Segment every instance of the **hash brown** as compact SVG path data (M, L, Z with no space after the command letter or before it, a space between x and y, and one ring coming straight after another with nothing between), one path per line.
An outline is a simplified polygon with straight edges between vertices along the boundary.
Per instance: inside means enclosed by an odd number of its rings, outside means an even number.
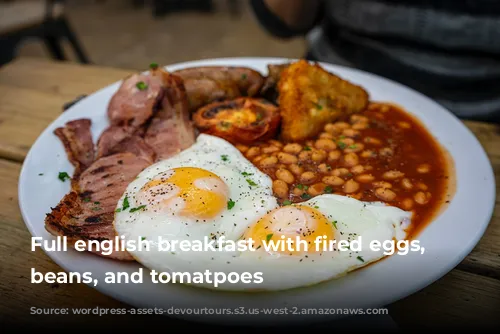
M279 103L282 119L281 136L284 141L301 141L318 135L326 124L337 120L341 117L364 110L368 106L369 95L364 89L328 72L317 64L310 64L305 60L300 60L283 69L278 86L279 94Z

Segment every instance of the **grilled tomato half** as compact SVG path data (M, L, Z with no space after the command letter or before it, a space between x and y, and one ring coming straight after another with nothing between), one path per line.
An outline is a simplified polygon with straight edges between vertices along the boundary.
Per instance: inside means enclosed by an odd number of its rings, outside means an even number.
M269 139L273 137L278 129L281 117L277 106L264 99L258 98L241 97L237 99L211 103L197 110L193 117L194 123L199 130L204 133L217 136L226 140L234 144L251 144L256 141Z

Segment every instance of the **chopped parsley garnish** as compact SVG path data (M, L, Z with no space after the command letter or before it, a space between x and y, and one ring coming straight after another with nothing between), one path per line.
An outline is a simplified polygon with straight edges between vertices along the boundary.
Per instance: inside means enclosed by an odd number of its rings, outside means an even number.
M141 210L143 210L146 206L147 205L142 205L140 206L139 206L135 208L131 208L130 211L131 213L134 212Z
M229 160L228 155L221 155L222 162L223 161L228 161Z
M324 192L327 193L331 193L333 192L333 188L331 186L327 186L324 188Z
M273 234L268 234L266 237L266 242L269 242L270 240L273 236Z
M314 103L316 109L321 110L323 109L323 106L322 105L318 103Z
M257 184L253 181L250 179L246 179L247 183L251 186L257 186Z
M291 204L293 203L289 200L285 200L284 202L283 200L283 205L286 206Z
M347 144L341 141L340 140L337 144L341 150L342 149L343 149L347 147Z
M128 199L128 198L126 195L123 201L122 209L123 211L129 208L130 206Z
M344 139L347 137L344 135L339 136L340 139Z
M141 90L145 90L149 87L148 86L145 82L142 81L140 81L136 83L136 87L140 90L143 91Z
M303 193L300 197L303 199L310 199L311 197L312 196L306 193Z
M120 212L123 210L120 208L118 208L114 211L116 212Z
M301 190L304 189L304 185L302 184L297 184L296 187Z
M315 209L319 209L319 206L314 206Z
M97 201L93 203L96 205L99 205L101 203Z
M60 181L65 182L66 179L70 179L70 177L67 172L59 172L58 176L59 180L62 180Z
M356 149L357 146L354 144L352 146L351 144L348 148L352 149Z
M335 219L333 222L332 220L332 224L336 230L337 228L337 222Z
M345 176L350 177L354 176L353 175L352 173L349 173Z
M152 70L156 70L158 68L158 64L154 62L152 62L149 66L150 69Z
M235 202L230 199L227 203L227 209L230 210L234 207L235 203Z
M147 238L145 237L141 237L141 240L145 240Z
M260 112L256 114L256 121L261 121L263 118L263 114Z
M305 151L309 151L312 149L308 146L304 146L303 150Z
M241 175L246 176L250 176L254 174L252 173L242 172Z
M243 73L241 76L242 81L243 80L246 80L247 78L247 74Z
M361 256L357 256L357 259L362 262L365 262L363 258Z
M90 198L86 197L87 198L83 198L83 202L90 202Z
M93 206L92 211L98 211L102 209L99 207L94 207Z

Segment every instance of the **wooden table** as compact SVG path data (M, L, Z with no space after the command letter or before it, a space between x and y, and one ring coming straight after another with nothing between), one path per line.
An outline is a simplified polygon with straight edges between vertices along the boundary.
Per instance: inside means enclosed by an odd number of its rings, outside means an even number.
M30 252L30 235L21 217L18 206L17 182L22 162L32 144L44 128L62 112L62 105L80 95L87 94L125 77L131 71L65 63L56 63L38 59L20 59L0 69L0 286L0 317L7 319L21 319L26 322L40 323L40 319L29 315L29 307L125 307L122 303L114 300L83 284L55 285L30 283L30 268L34 267L43 272L57 272L62 270L42 251ZM392 317L402 326L431 326L435 324L461 326L500 325L500 204L497 200L493 218L483 238L469 256L446 276L417 293L389 306ZM496 178L500 181L500 131L497 126L476 122L464 122L478 137L487 152L495 170ZM128 322L132 326L137 319L113 318L121 323ZM104 324L110 319L105 316L95 320ZM58 321L72 321L70 317L60 317ZM83 324L87 318L81 316L80 320Z

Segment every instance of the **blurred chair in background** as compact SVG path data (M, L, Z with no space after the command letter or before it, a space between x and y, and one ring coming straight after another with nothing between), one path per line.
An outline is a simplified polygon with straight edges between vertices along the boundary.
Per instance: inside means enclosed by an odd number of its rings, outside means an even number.
M196 10L204 12L211 12L214 8L213 4L211 0L152 0L152 5L153 17L161 17L165 15L170 12L180 11L185 10Z
M89 59L75 34L69 24L64 12L64 0L46 0L44 1L4 1L0 2L0 66L12 60L16 57L17 48L27 39L32 38L37 38L43 41L47 49L55 60L67 60L61 43L65 40L69 42L79 62L84 63L90 63Z
M162 17L171 12L181 11L186 10L195 10L205 12L213 12L215 8L212 0L152 0L152 12L154 17ZM227 0L228 6L231 14L236 15L240 14L240 0ZM144 0L133 0L136 6L140 3L144 3Z

